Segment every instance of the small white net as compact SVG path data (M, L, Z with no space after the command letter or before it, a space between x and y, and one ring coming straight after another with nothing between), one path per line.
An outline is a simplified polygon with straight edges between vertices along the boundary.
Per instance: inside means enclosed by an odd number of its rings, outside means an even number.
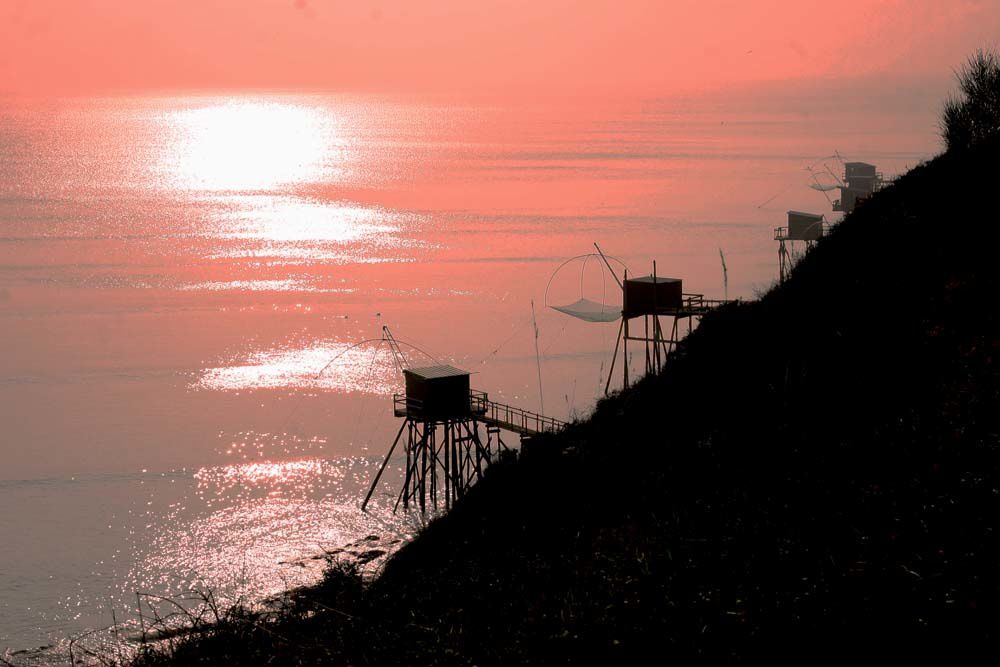
M575 302L561 306L549 306L558 311L579 319L590 322L610 322L615 321L621 318L621 307L596 302L585 298L581 298Z

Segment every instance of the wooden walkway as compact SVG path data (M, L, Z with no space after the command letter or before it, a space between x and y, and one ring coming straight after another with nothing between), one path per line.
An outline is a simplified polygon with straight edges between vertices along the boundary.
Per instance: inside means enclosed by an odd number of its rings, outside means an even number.
M550 417L509 405L491 401L485 392L470 389L470 410L469 417L490 427L495 427L524 436L531 436L546 433L556 433L565 428L567 423ZM394 412L397 417L409 417L415 414L422 414L421 407L412 399L407 400L406 396L398 393L394 398ZM432 417L427 421L435 421Z
M512 406L491 401L484 392L471 391L471 399L473 412L478 420L490 426L496 427L525 436L531 436L546 433L557 433L566 427L567 423L553 418Z

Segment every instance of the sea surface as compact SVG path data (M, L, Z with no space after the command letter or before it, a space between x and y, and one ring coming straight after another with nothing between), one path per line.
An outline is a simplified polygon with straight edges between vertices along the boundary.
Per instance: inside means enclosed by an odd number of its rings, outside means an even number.
M448 362L474 372L473 385L499 400L564 419L585 415L603 391L617 325L581 322L550 309L583 297L616 306L614 282L593 258L564 262L600 247L640 273L683 278L684 290L716 298L752 298L777 278L777 250L772 234L790 208L832 215L825 195L807 186L842 171L838 156L872 162L889 176L939 152L934 109L904 110L839 100L766 103L710 98L501 102L366 96L253 94L49 99L0 98L0 653L42 646L63 650L71 638L135 617L137 594L180 595L194 587L252 601L315 578L323 562L312 556L368 536L386 548L420 528L422 517L391 512L401 468L396 458L367 515L358 504L398 427L390 398L402 383L381 331L388 325L412 365Z

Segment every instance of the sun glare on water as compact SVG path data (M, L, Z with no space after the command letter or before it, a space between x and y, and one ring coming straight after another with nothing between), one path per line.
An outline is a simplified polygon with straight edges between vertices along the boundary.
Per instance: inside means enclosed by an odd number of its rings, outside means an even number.
M204 370L193 384L194 388L221 391L241 391L253 389L279 389L288 388L345 392L360 392L378 395L389 395L399 389L396 368L387 349L379 345L357 346L344 343L317 343L309 346L256 352L246 359L231 364Z
M169 143L165 162L176 185L192 190L226 191L258 191L316 179L331 165L336 146L336 130L333 116L319 109L302 105L268 101L231 100L206 106L172 112L167 119L175 138Z
M306 193L344 180L352 169L348 167L356 120L329 101L234 97L217 99L195 106L189 104L162 115L164 135L157 170L158 184L197 201L199 209L210 212L210 219L198 227L198 235L220 240L210 258L272 257L290 261L397 261L403 259L399 251L406 245L400 235L402 229L421 220L420 215Z
M348 202L320 202L293 197L255 195L252 202L245 201L247 197L238 195L224 199L224 204L231 205L235 213L229 217L229 223L220 232L224 238L255 240L262 239L277 242L305 242L312 241L345 244L390 234L396 231L404 220L403 215L380 209L355 205Z

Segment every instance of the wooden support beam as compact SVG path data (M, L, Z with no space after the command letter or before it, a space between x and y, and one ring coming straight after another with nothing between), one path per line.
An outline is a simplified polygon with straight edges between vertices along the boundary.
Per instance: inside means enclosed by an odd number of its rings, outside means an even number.
M448 466L450 449L452 445L452 431L450 422L444 425L445 430L444 435L444 458L443 467L445 472L444 476L445 494L445 503L446 509L450 509L452 501L452 488L450 471Z
M427 438L429 425L425 421L423 436L420 441L420 449L419 453L420 463L419 488L419 501L421 512L425 512L426 508L427 490L426 486L427 468Z
M397 434L375 477L365 498L361 506L362 512L366 511L367 505L389 461L392 454L398 443L408 423L404 421Z
M649 319L648 315L643 315L644 325L644 338L645 342L644 347L645 367L645 371L647 375L651 372L651 363L649 343ZM655 289L654 294L655 296Z
M619 346L621 342L622 338L624 323L625 320L623 316L616 339L614 351L612 356L611 363L605 388L605 395L608 395L611 381L613 376L615 364L618 354Z

